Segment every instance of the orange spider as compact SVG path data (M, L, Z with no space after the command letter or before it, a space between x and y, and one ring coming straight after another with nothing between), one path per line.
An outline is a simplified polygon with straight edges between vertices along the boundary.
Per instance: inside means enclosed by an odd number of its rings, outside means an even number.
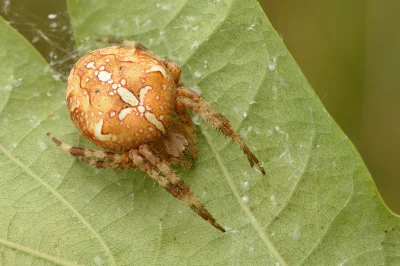
M48 133L49 137L64 150L75 156L81 161L99 168L137 168L145 172L175 197L182 201L204 219L224 233L224 228L219 225L196 196L190 192L189 188L168 165L177 164L187 168L192 166L191 161L197 158L198 151L195 145L196 130L189 114L189 108L237 143L247 156L251 166L256 164L264 175L265 172L259 161L243 142L227 120L194 91L185 87L180 81L180 68L174 63L159 57L142 45L132 41L122 41L102 38L101 42L117 43L123 46L108 47L93 51L79 59L69 75L66 94L66 98L71 118L82 135L96 145L109 151L92 150L69 146Z

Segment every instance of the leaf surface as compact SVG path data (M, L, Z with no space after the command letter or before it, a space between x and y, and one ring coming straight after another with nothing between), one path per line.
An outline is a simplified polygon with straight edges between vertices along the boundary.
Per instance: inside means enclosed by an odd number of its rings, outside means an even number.
M1 72L0 81L0 183L0 244L2 264L29 265L60 264L113 265L276 265L264 236L269 240L288 265L395 265L400 263L399 238L399 219L386 208L377 193L371 177L357 151L326 111L277 34L273 29L256 1L183 1L85 1L69 0L69 9L79 50L83 53L102 46L94 40L101 37L135 40L147 46L158 54L174 61L182 67L182 80L188 88L197 86L203 97L232 122L252 151L263 161L267 174L263 176L250 166L238 147L201 121L197 141L200 152L194 169L177 170L218 221L229 229L227 233L220 233L139 171L100 170L81 163L62 151L45 137L49 131L62 140L76 146L87 146L71 122L64 100L64 85L35 50L4 22L0 23L1 38L0 43Z

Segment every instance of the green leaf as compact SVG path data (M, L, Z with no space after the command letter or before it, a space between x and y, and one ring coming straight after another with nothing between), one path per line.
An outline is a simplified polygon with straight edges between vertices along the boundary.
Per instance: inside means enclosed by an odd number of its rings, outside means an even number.
M0 56L1 60L0 93L0 234L1 265L45 265L49 264L168 265L274 265L281 256L288 265L395 265L400 263L400 245L399 219L385 207L376 190L371 177L354 147L326 111L255 0L175 1L85 1L69 0L71 20L81 53L100 47L95 38L110 37L139 41L159 54L177 62L182 68L182 81L189 87L198 86L204 98L229 119L248 145L264 163L267 174L263 176L255 169L250 168L246 159L238 147L201 121L197 142L200 152L194 169L177 170L220 223L230 229L227 233L220 233L139 171L100 170L81 163L55 146L45 135L49 131L62 140L76 146L87 146L71 123L64 99L64 85L35 50L18 34L4 22L0 20Z

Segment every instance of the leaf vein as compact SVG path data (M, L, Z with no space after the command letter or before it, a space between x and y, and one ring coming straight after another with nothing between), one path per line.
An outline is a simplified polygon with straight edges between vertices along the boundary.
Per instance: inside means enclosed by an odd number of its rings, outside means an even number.
M102 238L89 222L82 216L82 214L77 211L72 204L67 201L64 197L55 190L47 183L30 169L26 166L9 152L0 144L0 150L12 161L38 182L49 191L69 209L73 212L76 216L89 230L99 242L100 244L105 250L109 258L112 265L116 265L115 259L110 249L107 245Z

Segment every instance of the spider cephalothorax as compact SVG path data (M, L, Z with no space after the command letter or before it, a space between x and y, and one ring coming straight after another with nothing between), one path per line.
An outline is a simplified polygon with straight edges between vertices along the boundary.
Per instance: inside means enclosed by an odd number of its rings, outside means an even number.
M226 119L213 108L194 91L184 87L180 80L180 69L176 64L159 57L141 45L131 41L122 41L103 39L100 41L123 44L121 46L107 47L92 52L79 59L69 75L66 97L71 118L81 134L96 145L110 151L108 152L71 147L48 134L56 144L82 161L100 168L108 167L125 169L130 168L137 168L145 172L173 195L181 200L203 218L221 231L225 231L215 220L196 197L168 165L179 164L184 167L191 167L191 161L197 158L197 149L195 145L195 129L189 113L191 109L224 134L234 140L246 154L251 165L256 164L264 175L265 173L257 158L252 154Z

